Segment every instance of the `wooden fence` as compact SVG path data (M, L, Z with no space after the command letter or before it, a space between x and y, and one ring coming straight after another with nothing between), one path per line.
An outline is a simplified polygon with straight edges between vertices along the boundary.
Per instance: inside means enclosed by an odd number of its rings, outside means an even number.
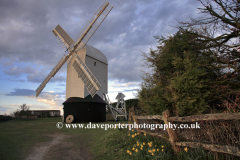
M15 119L18 120L34 120L38 119L38 116L15 116Z
M129 123L134 122L139 125L139 120L160 120L164 121L164 124L169 124L169 121L172 125L174 121L177 122L191 122L200 121L219 120L240 120L240 112L236 113L230 113L210 114L200 115L181 117L170 117L170 112L167 110L163 112L162 111L162 115L158 115L140 116L135 115L134 107L133 107L129 109ZM146 130L142 130L138 128L137 129L138 133L140 134L144 133L150 135L159 137L164 139L170 142L175 153L181 152L180 151L180 146L183 147L188 147L195 148L200 146L205 149L210 151L223 153L238 156L240 157L240 147L233 146L229 145L223 145L209 144L194 142L179 142L178 137L176 133L176 131L171 128L166 128L168 135L168 136L159 133L155 133L147 132Z

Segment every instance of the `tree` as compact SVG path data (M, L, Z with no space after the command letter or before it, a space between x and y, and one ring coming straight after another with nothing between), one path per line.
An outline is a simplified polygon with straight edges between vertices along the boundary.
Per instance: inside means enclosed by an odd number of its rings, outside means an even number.
M206 78L209 73L204 70L200 70L201 66L198 62L199 60L196 59L196 55L192 52L186 52L185 50L184 54L184 58L180 58L178 57L174 58L173 63L176 67L180 65L182 65L182 71L177 71L173 74L173 78L171 79L169 84L167 88L170 90L170 95L168 95L168 99L175 107L177 111L177 115L187 115L200 114L206 111L210 94L210 90L209 84L211 83L211 79L210 78Z
M24 104L20 106L21 111L25 112L28 111L30 107L29 107L25 104Z
M30 106L28 106L25 104L24 104L20 106L20 110L18 109L17 111L13 112L13 115L16 116L27 116L31 115L30 110L29 112Z
M212 86L213 90L212 94L215 99L221 99L221 104L225 104L226 99L236 105L239 105L234 102L240 90L240 77L239 73L240 59L240 37L240 0L198 0L202 3L203 7L199 9L203 16L197 19L190 17L190 22L180 22L179 28L199 27L200 26L203 32L200 34L191 31L185 30L188 34L191 34L196 36L195 42L204 43L206 46L203 52L204 55L210 55L214 58L215 68L220 68L226 72L219 74L219 76L216 80L214 85Z
M226 47L235 49L235 48L239 49L239 40L234 42L229 42L234 38L238 38L240 34L239 32L240 26L239 20L240 12L240 1L234 0L197 0L202 3L203 7L204 8L199 8L200 12L203 16L198 19L193 19L195 18L190 17L191 22L179 22L180 24L179 28L184 27L200 26L205 29L203 30L205 31L205 35L197 36L199 36L199 41L205 42L209 42L208 47ZM221 35L216 36L214 35L218 35L215 33L219 33Z
M171 37L155 37L158 41L157 50L152 50L148 53L143 54L145 58L147 67L152 69L153 74L146 73L142 77L143 81L138 95L141 108L147 114L161 114L162 111L169 109L171 113L179 116L203 113L222 105L229 107L229 102L232 102L236 107L240 108L237 103L239 100L240 78L239 74L240 58L240 53L239 32L240 26L239 21L240 1L232 0L199 0L204 7L199 9L203 16L198 19L191 18L191 22L180 22L179 31ZM225 72L228 68L228 73Z
M190 34L194 34L198 37L196 41L206 44L206 48L204 54L209 54L215 57L218 67L226 69L226 68L234 70L233 72L227 74L230 83L233 83L237 81L240 82L239 72L240 52L240 22L240 1L234 0L199 0L202 4L204 8L199 8L200 12L204 15L198 19L193 19L195 18L190 17L191 21L189 22L180 22L179 28L186 28L194 26L201 26L202 30L204 30L204 34L196 34L196 32L187 32Z
M209 83L217 77L218 70L212 67L213 66L210 62L209 65L205 65L207 60L211 59L211 57L201 56L201 51L204 47L204 43L193 44L194 40L197 37L181 30L174 35L169 37L168 39L164 37L155 37L159 43L156 50L150 50L150 53L144 53L145 60L147 61L147 67L153 68L153 74L145 74L141 87L142 88L139 93L139 97L141 108L148 114L158 114L167 109L178 116L181 115L194 114L205 111L209 93ZM195 94L189 94L190 92Z

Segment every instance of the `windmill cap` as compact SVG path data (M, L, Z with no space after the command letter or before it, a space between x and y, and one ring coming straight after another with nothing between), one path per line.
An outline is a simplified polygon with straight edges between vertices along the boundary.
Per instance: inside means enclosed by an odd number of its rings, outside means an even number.
M108 64L108 62L106 56L99 50L90 45L87 44L85 45L86 51L87 56L91 57L97 60L98 60L103 63Z
M122 99L126 96L122 93L118 93L117 97L115 98L116 100L121 99Z

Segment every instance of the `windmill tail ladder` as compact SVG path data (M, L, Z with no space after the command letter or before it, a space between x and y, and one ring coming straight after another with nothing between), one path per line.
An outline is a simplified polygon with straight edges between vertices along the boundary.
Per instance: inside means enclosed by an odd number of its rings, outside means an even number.
M127 116L126 113L124 113L121 111L113 107L111 103L107 93L103 93L103 97L105 101L107 104L107 108L106 109L109 114L111 114L115 121L117 120L117 115Z

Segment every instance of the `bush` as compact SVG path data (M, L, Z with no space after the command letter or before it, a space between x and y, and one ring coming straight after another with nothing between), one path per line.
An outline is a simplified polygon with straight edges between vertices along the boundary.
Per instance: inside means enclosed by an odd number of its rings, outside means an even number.
M0 122L5 122L11 120L13 119L11 118L13 117L9 116L0 115Z

